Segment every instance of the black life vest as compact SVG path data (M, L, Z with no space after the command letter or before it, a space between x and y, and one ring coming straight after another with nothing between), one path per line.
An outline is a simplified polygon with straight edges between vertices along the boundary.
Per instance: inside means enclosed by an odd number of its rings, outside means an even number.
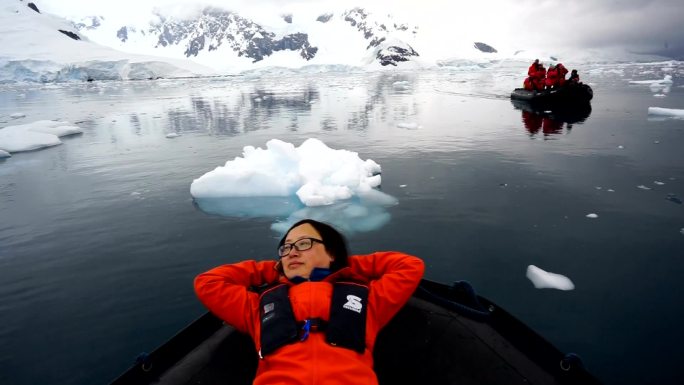
M360 284L349 282L334 282L333 287L329 318L327 322L317 319L305 321L301 326L297 324L289 298L289 286L285 284L278 284L267 289L260 296L260 358L271 353L282 346L299 340L304 341L310 331L324 331L326 335L326 342L332 345L350 349L362 354L365 349L366 324L368 293L368 287Z

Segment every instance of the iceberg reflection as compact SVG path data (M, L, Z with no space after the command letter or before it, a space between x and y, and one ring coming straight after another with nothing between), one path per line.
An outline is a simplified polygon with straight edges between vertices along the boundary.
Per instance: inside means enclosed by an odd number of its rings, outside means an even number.
M195 198L194 202L197 208L208 214L226 217L249 218L273 218L274 222L270 228L278 233L284 234L291 225L302 219L309 218L329 223L346 234L361 232L367 232L380 229L390 221L391 216L387 208L397 203L395 198L376 190L373 195L372 199L356 198L338 202L330 205L309 207L302 204L296 196L284 197L237 197L215 198Z

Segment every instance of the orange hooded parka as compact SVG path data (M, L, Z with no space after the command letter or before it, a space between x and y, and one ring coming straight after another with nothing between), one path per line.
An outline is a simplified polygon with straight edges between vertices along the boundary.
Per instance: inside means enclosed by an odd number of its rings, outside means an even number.
M316 319L329 320L333 282L350 281L365 284L369 287L366 322L365 349L363 353L326 343L325 332L312 332L305 340L287 344L260 359L254 383L258 385L286 384L329 385L365 384L374 385L378 383L373 368L373 349L378 332L383 328L408 300L417 287L424 272L424 264L419 258L398 252L389 251L349 257L349 265L332 273L322 280L314 282L310 281L294 284L275 270L276 261L246 261L217 267L199 275L195 280L195 291L201 302L211 311L239 331L248 333L260 351L260 295L249 288L280 282L289 285L289 297L296 321L301 324L306 320Z

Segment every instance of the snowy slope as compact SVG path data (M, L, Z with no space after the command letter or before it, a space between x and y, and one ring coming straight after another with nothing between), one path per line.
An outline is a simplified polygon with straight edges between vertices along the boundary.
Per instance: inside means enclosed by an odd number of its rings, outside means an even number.
M162 60L151 56L133 55L121 52L92 42L77 30L71 22L32 9L23 1L11 0L0 5L0 82L29 81L54 81L100 79L142 79L162 77L177 77L194 76L212 74L212 70L187 60L167 59Z

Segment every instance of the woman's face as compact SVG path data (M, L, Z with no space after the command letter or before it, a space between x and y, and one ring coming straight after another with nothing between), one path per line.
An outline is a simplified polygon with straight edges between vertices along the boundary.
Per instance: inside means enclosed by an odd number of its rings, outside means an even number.
M319 242L313 242L311 248L303 251L299 251L294 247L292 247L289 254L281 259L283 270L286 276L291 279L297 276L308 279L311 273L314 268L329 268L333 258L326 250L324 245ZM322 242L320 235L311 224L305 223L290 230L285 239L285 244L291 244L303 238L312 238Z

